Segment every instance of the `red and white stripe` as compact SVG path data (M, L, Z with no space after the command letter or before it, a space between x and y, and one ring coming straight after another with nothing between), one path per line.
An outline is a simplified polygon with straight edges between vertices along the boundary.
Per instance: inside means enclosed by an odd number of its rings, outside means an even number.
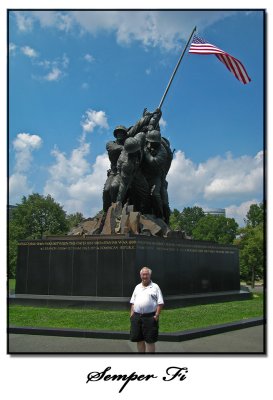
M215 46L208 43L192 43L189 50L189 53L205 55L212 55L210 54L216 55L219 60L233 73L236 78L244 84L248 84L251 80L247 73L246 69L240 61L234 57L224 51L220 49Z
M233 57L226 53L222 53L224 54L217 54L218 59L234 74L234 76L244 84L248 84L251 80L247 73L247 72L242 63L237 59Z

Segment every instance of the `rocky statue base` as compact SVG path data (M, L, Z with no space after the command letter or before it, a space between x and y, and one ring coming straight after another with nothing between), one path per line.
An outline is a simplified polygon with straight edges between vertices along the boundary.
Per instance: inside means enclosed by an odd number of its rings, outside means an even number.
M106 214L100 213L96 217L87 219L82 222L76 227L71 230L68 235L76 236L97 235L120 235L129 234L145 236L153 236L175 238L187 238L184 232L179 230L175 231L171 230L169 226L161 219L149 214L144 215L139 212L135 212L132 205L126 205L122 208L121 203L114 203L109 208Z
M167 307L172 307L189 304L249 298L249 293L240 291L240 281L238 251L236 247L200 241L186 240L179 238L149 236L138 234L128 234L110 235L96 235L52 237L41 240L20 241L18 249L18 258L15 295L9 301L26 304L64 305L115 308L129 308L129 300L136 284L140 282L139 271L142 266L148 266L153 270L152 279L161 287Z

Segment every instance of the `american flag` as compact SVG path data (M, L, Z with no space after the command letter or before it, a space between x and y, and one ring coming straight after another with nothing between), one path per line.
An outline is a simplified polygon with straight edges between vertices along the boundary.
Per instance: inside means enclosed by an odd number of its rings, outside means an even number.
M207 42L203 39L195 35L194 35L192 43L189 50L189 53L205 55L209 55L213 54L233 73L236 78L244 84L248 84L251 80L247 73L246 69L240 61L234 57L217 47Z

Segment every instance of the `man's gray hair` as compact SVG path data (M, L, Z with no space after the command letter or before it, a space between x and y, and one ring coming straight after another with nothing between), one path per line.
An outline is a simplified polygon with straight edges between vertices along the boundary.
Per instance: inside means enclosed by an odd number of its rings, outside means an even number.
M140 275L143 271L144 270L148 270L149 274L151 275L152 274L152 270L151 269L147 267L143 267L140 271Z

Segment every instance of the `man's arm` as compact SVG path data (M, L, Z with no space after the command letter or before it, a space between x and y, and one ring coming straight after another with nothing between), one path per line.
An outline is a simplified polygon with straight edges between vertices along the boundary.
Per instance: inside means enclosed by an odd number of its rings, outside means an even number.
M134 314L134 304L131 304L130 317Z
M141 132L143 128L148 126L150 123L151 119L153 120L152 123L154 126L154 128L159 121L162 114L161 110L157 109L153 112L148 112L147 109L144 109L143 115L141 119L133 126L128 130L127 134L130 138L131 137L135 136L138 132Z
M159 318L160 313L164 305L165 304L158 304L157 306L156 313L154 317L157 321Z

